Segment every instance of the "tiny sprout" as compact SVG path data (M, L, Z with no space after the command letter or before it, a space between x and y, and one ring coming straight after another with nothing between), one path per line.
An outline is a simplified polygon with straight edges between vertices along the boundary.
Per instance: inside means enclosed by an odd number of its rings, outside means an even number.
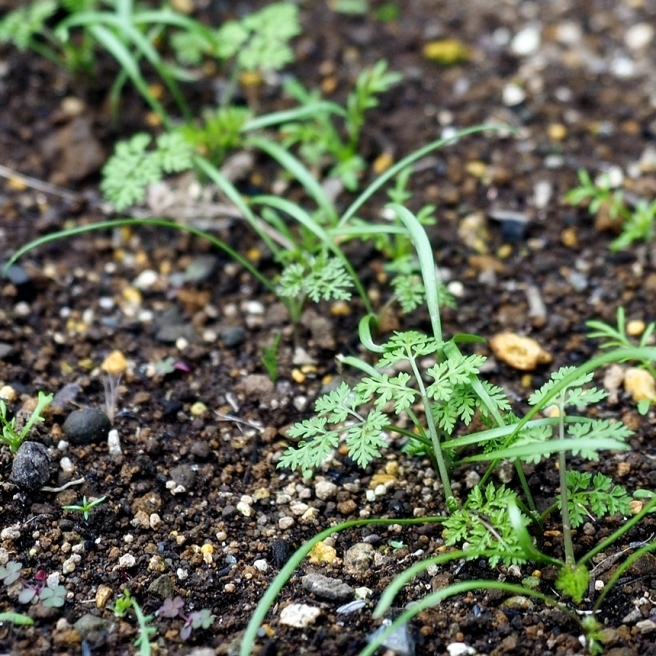
M121 351L115 350L107 356L101 365L101 370L106 374L103 380L106 412L112 424L115 416L118 400L118 386L127 367L127 361Z
M72 505L62 506L63 510L77 511L83 514L84 519L88 520L91 510L106 500L107 498L106 496L96 499L92 501L87 501L87 497L84 495L81 504L77 505Z

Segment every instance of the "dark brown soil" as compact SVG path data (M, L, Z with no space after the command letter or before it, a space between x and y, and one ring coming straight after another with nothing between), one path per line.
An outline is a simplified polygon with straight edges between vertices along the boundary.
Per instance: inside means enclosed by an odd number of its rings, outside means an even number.
M2 281L0 297L0 386L11 386L18 396L14 410L41 390L55 393L71 382L80 386L74 402L50 415L37 433L52 455L51 488L83 477L84 483L59 492L25 491L12 483L9 449L0 449L1 558L23 562L25 578L59 572L68 597L62 609L21 606L0 587L0 610L26 611L38 618L33 628L0 624L0 649L12 654L134 654L135 622L115 618L109 607L125 587L152 614L170 594L183 596L188 610L209 608L216 617L213 627L180 642L181 620L156 619L158 654L234 654L254 607L290 552L331 524L357 517L402 518L443 513L443 498L429 461L412 460L393 450L363 472L341 454L313 481L275 468L286 443L284 428L309 414L314 398L338 371L335 354L359 352L356 329L363 308L354 301L345 316L327 304L313 307L304 317L297 339L281 304L235 264L198 239L154 229L97 233L48 245L20 260L26 280ZM517 137L474 135L428 158L413 180L412 210L428 202L437 204L439 221L432 234L437 262L462 289L457 309L445 312L445 333L470 332L488 338L505 329L533 336L553 355L553 364L526 376L499 362L488 375L522 402L558 366L579 364L597 352L585 335L585 321L595 318L612 322L620 304L631 319L654 320L656 304L656 260L650 244L612 255L607 247L614 234L601 231L587 214L561 201L581 166L596 173L613 165L625 171L627 190L651 199L656 189L656 114L655 39L635 49L629 29L656 21L656 4L647 1L554 3L414 0L403 4L400 18L390 23L336 14L326 2L303 3L304 35L295 41L298 63L288 69L310 88L334 89L327 97L342 102L361 68L383 58L405 77L369 115L361 150L371 165L383 151L398 159L438 137L446 126L466 127L484 122L509 123L520 131ZM67 188L69 195L40 191L12 179L0 179L0 261L32 238L66 226L106 219L99 201L98 170L114 141L147 126L146 110L130 90L124 95L121 126L111 123L105 95L115 72L108 61L96 81L75 81L35 55L6 49L0 52L0 163L14 171ZM439 524L421 527L353 529L334 538L337 557L330 565L304 562L271 611L256 654L357 654L378 624L370 615L381 592L398 572L443 546ZM412 628L417 654L444 654L449 644L462 641L481 654L582 654L579 630L562 613L535 603L529 610L503 607L504 596L476 591L420 614ZM607 653L616 656L656 654L648 624L656 590L656 570L652 559L628 572L603 606ZM114 423L123 453L111 456L105 443L59 449L64 419L75 407L102 407L105 401L100 363L115 349L128 359ZM594 469L616 477L631 491L656 484L655 414L640 419L634 403L621 393L617 404L603 409L636 430L630 452L609 455ZM504 576L517 583L533 569L524 565L520 574L469 562L418 577L398 599L398 610L442 582ZM301 576L313 571L373 590L363 610L337 615L339 603L315 598L301 587ZM243 253L260 248L259 268L273 278L277 269L242 222L221 225L218 236ZM469 48L470 60L447 68L423 56L426 42L455 37ZM346 573L342 559L349 546L364 540L374 545L381 562L357 574ZM374 252L356 263L379 308L389 296ZM283 607L293 602L321 607L318 621L302 630L278 623ZM169 278L210 252L216 258L214 271L200 282L175 288ZM533 53L515 54L510 39L528 25L540 28L541 44ZM550 465L527 472L540 497L550 500L558 483ZM279 382L272 386L259 358L280 333ZM621 525L618 517L576 537L583 553ZM83 636L71 626L87 612L108 620L107 630ZM83 497L108 497L86 520L62 507ZM365 496L374 475L394 471L395 483L372 503ZM245 183L266 186L277 172L262 156ZM525 234L513 234L496 217L518 212L529 221ZM653 519L630 532L615 549L653 537ZM546 305L546 316L535 318L527 301L527 289L537 290ZM391 316L392 326L427 328L425 316ZM327 501L315 497L316 481L335 481L340 491ZM280 106L276 86L259 98L262 113ZM138 293L133 282L145 269L156 272L154 285ZM192 90L199 108L212 98L208 80ZM363 210L363 217L376 219L386 199L380 195ZM511 82L525 90L525 100L510 106L507 95ZM170 357L182 367L162 376L154 365ZM548 552L562 556L559 535L541 545ZM554 595L553 574L543 571L543 592ZM82 114L72 119L70 97L82 101ZM312 364L294 364L300 344ZM456 491L463 490L468 469L456 473ZM97 603L100 585L112 593L105 605ZM220 21L224 9L208 8L205 15ZM577 611L590 609L595 598L586 598Z

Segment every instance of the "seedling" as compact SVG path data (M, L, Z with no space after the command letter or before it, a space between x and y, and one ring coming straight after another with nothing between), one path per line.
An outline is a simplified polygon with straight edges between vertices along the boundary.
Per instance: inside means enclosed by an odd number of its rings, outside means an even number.
M275 337L272 346L263 346L263 353L261 359L261 361L267 372L271 381L275 384L278 378L277 357L282 335L279 332Z
M80 512L83 516L86 522L88 520L91 512L95 507L104 502L107 498L106 496L93 500L87 501L87 497L83 495L83 499L81 503L77 505L70 505L62 506L63 509L73 511Z
M8 445L12 453L15 453L29 434L35 423L44 421L42 413L48 405L53 401L53 394L46 394L41 391L38 394L37 405L21 430L16 427L16 417L9 419L7 416L7 407L4 400L0 398L0 423L2 426L2 432L0 439Z
M67 591L64 586L58 584L51 587L46 584L47 580L47 573L43 570L38 570L34 577L34 583L21 580L22 562L10 561L4 566L0 567L0 580L7 587L17 582L21 583L18 598L19 603L24 604L32 603L39 601L46 607L54 608L63 606L65 602Z
M565 196L565 200L576 207L588 202L589 214L596 214L605 206L611 219L616 219L621 227L621 234L610 245L610 250L614 252L625 249L635 241L645 241L650 242L654 236L654 222L656 218L656 200L637 199L632 210L627 202L622 190L614 187L610 177L606 172L593 182L587 171L581 168L578 172L579 186L569 191Z
M387 71L387 62L381 60L372 67L363 70L356 80L355 88L348 96L343 116L347 137L345 141L331 118L334 112L325 111L316 113L313 122L294 122L283 125L281 131L283 138L282 145L288 148L298 143L301 156L305 163L312 167L322 166L327 158L336 162L327 176L341 179L346 188L352 191L357 188L359 177L365 168L365 162L357 153L362 128L365 122L365 113L378 105L378 96L386 92L401 79L401 74ZM286 92L303 105L314 103L320 101L320 95L315 92L309 92L297 81L290 81L285 87Z
M134 643L135 646L139 647L139 656L151 656L152 652L150 638L157 633L157 629L150 625L153 619L153 615L145 615L137 601L132 596L127 587L117 599L114 605L114 613L117 617L124 618L130 609L134 612L138 625L138 636Z
M188 614L184 613L184 602L181 597L177 596L174 598L169 598L165 599L163 605L156 611L156 615L161 617L172 618L178 617L184 620L184 624L180 632L180 638L184 641L189 638L193 629L208 629L213 623L215 618L209 609L203 609L199 611L194 611Z

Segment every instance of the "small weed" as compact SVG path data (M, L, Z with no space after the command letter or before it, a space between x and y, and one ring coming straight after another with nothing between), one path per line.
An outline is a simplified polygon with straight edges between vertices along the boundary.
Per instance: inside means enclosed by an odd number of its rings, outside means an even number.
M94 500L87 501L87 497L83 495L83 499L81 503L76 505L66 505L61 507L65 510L75 511L81 513L86 521L88 520L91 512L95 507L104 502L108 498L105 496L101 497Z
M65 602L67 591L65 587L59 584L53 585L47 585L47 574L43 569L36 572L33 583L28 582L21 579L22 562L10 561L5 566L0 566L0 580L7 587L19 582L18 600L20 604L34 603L40 601L45 607L54 608L63 606Z
M6 416L8 410L4 400L0 398L0 423L2 426L2 432L0 436L0 440L5 442L9 447L12 453L15 453L29 434L35 423L44 421L42 413L48 405L52 402L53 396L40 391L38 394L37 405L29 418L21 429L17 429L16 424L16 416L10 419Z
M623 191L613 185L610 175L606 173L601 175L593 183L587 171L581 168L578 172L579 186L569 191L565 196L565 200L572 205L577 206L587 203L589 213L595 215L605 206L611 219L616 219L621 227L621 234L610 245L610 250L614 252L625 249L635 241L642 241L651 242L654 237L654 222L656 218L656 200L637 199L632 209L627 202Z
M270 346L264 345L262 351L263 351L261 361L267 372L271 381L275 384L278 378L277 357L282 336L279 332L275 337L272 345Z
M188 614L184 613L184 602L181 597L177 596L174 598L169 598L165 599L163 605L156 611L156 615L161 617L172 618L178 617L184 620L184 624L180 632L180 638L184 641L189 638L193 629L208 629L213 623L215 618L209 609L203 609L199 611L194 611Z
M138 625L138 636L134 643L135 646L139 647L139 656L151 656L152 650L152 646L150 641L151 637L157 633L157 629L150 625L153 619L153 615L145 615L137 601L132 596L127 587L120 596L116 600L114 607L114 615L123 619L130 610L134 612Z

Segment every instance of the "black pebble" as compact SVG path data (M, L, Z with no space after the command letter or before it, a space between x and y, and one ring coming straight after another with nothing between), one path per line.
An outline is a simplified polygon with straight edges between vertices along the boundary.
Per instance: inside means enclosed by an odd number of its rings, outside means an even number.
M283 538L277 538L272 543L270 548L271 556L274 566L279 569L283 567L287 562L293 551L292 546L289 541Z
M19 448L14 457L12 469L12 478L18 485L32 490L37 489L44 485L48 480L50 476L50 460L46 448L43 444L26 440Z
M70 414L66 420L62 428L71 443L77 445L84 445L99 441L106 439L111 428L111 422L105 413L97 408L88 408L76 411Z

